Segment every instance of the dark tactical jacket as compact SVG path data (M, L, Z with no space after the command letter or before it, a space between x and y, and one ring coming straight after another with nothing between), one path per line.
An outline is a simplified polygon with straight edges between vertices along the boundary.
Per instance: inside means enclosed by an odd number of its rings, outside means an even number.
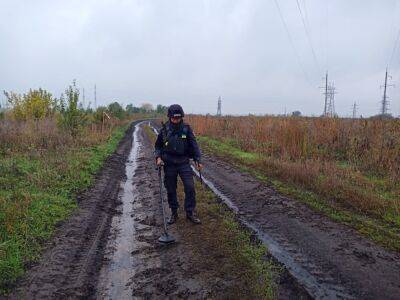
M189 162L190 157L196 161L200 162L201 154L200 150L197 143L196 139L191 128L188 124L182 122L175 125L170 122L166 122L163 126L158 135L155 145L155 157L161 157L165 163L174 163L176 164Z

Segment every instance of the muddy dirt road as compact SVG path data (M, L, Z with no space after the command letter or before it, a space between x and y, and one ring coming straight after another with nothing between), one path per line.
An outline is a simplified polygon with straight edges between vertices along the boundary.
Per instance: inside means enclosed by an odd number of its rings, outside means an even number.
M179 242L167 247L160 245L157 240L162 231L162 217L159 199L159 187L157 173L154 165L153 146L141 123L135 123L128 131L115 153L107 159L92 188L79 197L79 208L71 217L58 227L53 240L48 246L41 261L31 268L20 281L9 298L14 299L91 299L174 298L218 299L223 298L251 298L252 292L242 270L235 268L228 251L221 247L221 234L217 225L222 221L213 215L203 215L204 225L197 226L190 223L182 217L171 228L171 232ZM284 275L277 295L282 298L297 295L308 298L303 289Z
M255 230L271 252L308 291L314 298L400 299L400 255L386 250L365 239L352 229L336 223L321 215L316 213L304 205L294 200L280 195L270 187L251 176L241 172L229 164L211 156L206 156L204 160L205 164L204 177L206 181L214 191L220 195L232 209L236 211L243 223Z
M166 247L160 245L157 240L161 232L162 218L159 200L159 188L152 150L152 144L143 127L146 122L133 124L113 155L109 157L96 179L94 186L79 197L79 208L70 219L59 226L41 261L29 270L9 297L13 299L35 299L94 298L98 299L167 298L253 298L243 274L232 266L229 255L221 250L217 223L222 221L211 215L201 215L205 224L198 226L192 225L182 218L170 230L180 243ZM321 299L349 298L367 299L400 299L400 258L398 254L388 252L366 240L350 229L333 222L291 199L280 196L274 190L250 176L242 173L230 165L211 156L206 156L204 175L206 184L234 211L243 224L255 232L271 253L288 271L279 280L278 299L311 297Z

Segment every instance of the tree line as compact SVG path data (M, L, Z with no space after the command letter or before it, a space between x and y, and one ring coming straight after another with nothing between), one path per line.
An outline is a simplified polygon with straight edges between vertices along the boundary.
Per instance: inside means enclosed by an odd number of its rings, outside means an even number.
M55 97L49 92L43 89L30 89L27 93L21 94L4 91L4 94L9 105L9 110L3 110L0 114L0 119L9 118L18 121L27 121L31 120L36 121L47 118L56 118L59 126L69 131L73 135L78 134L82 127L89 124L104 122L104 116L120 120L126 119L135 114L165 114L168 108L159 104L154 108L152 104L148 103L144 103L139 106L134 106L133 104L129 104L123 107L117 100L106 106L100 106L96 108L87 107L83 107L83 103L79 101L80 97L80 92L76 85L75 81L72 83L59 98Z

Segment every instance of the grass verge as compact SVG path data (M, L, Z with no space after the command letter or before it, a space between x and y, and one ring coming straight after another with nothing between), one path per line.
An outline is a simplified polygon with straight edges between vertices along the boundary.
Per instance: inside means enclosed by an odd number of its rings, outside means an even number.
M0 157L0 289L0 293L5 293L24 272L27 266L38 259L45 243L51 236L57 223L67 218L77 206L76 195L91 185L95 175L99 170L107 156L114 152L119 142L124 135L128 125L115 129L110 138L104 143L89 147L72 147L60 152L49 151L39 154L35 152L21 154L21 153Z
M245 152L228 143L222 142L208 137L200 136L198 140L203 150L219 157L220 159L227 160L235 165L243 171L250 173L259 179L271 185L280 193L297 199L305 203L316 211L321 212L336 221L350 226L354 228L363 235L389 249L397 251L400 251L400 217L398 213L390 211L385 214L370 214L358 211L347 206L341 205L328 193L321 193L319 189L312 190L312 187L305 186L298 182L284 179L287 177L279 176L279 172L273 171L267 167L266 159L255 153ZM338 189L337 193L342 192ZM279 164L275 167L279 168Z
M237 287L233 294L237 297L241 298L264 299L274 299L277 297L278 287L277 282L282 268L269 257L267 248L252 236L251 232L241 226L235 217L234 213L229 210L223 203L220 203L216 196L209 190L196 181L197 212L202 219L203 223L201 226L202 234L201 238L207 241L209 247L214 248L219 254L224 256L224 262L218 265L220 272L224 278L230 276L236 277ZM183 187L180 183L180 199L183 199ZM194 234L192 243L196 243Z

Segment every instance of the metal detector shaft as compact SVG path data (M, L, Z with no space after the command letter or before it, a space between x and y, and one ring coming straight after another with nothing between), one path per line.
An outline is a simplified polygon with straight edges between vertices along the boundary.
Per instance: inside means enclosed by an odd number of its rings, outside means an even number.
M198 170L199 174L201 185L203 185L202 173L200 169L199 172Z
M164 232L167 236L168 235L166 221L165 211L164 207L164 203L162 191L162 181L161 166L158 167L159 179L160 191L160 195L162 210L163 218Z

